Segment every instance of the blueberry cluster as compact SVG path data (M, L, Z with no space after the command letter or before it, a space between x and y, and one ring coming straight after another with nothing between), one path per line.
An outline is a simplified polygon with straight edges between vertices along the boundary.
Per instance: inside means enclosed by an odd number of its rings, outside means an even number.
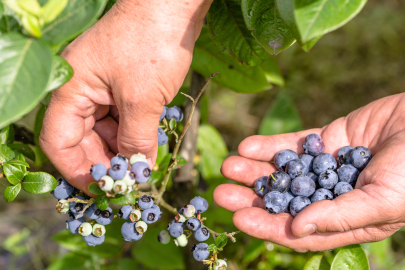
M57 179L57 187L51 192L58 201L56 207L57 211L62 214L69 214L69 218L66 222L66 228L73 234L78 234L82 235L85 242L90 246L95 246L104 243L106 230L105 226L111 223L113 219L113 213L111 207L103 211L97 208L96 204L91 204L86 209L87 203L90 198L69 184L64 178ZM89 220L85 222L85 216Z
M117 194L125 195L136 189L136 183L145 183L151 177L151 170L145 155L139 154L132 155L128 162L128 159L124 156L119 154L112 158L110 162L111 166L107 173L107 167L103 164L98 164L91 167L90 172L94 180L98 182L98 186L105 192L108 197L113 197ZM129 171L128 169L129 165L131 166Z
M119 217L125 220L129 220L122 225L121 229L121 233L125 241L136 241L140 240L147 229L149 224L153 223L160 219L162 213L158 205L154 204L152 197L146 195L142 195L138 201L137 206L126 205L122 206L118 213Z
M294 217L306 207L310 204L322 200L331 200L353 189L360 173L367 165L372 158L372 154L370 150L362 146L356 147L346 146L341 148L338 152L338 156L337 160L330 154L324 152L325 146L321 137L317 134L313 134L308 135L303 146L305 153L300 155L291 150L284 150L277 153L274 158L274 164L278 171L273 173L269 176L264 176L257 179L255 183L255 192L264 199L264 203L267 211L272 214L283 213L291 213Z
M160 121L164 121L162 120L166 118L169 121L173 119L177 122L179 122L183 120L183 113L179 107L175 106L169 108L165 106L164 105L163 111L160 117ZM158 129L158 145L163 145L167 143L169 139L168 138L167 133L166 135L165 130L160 127Z

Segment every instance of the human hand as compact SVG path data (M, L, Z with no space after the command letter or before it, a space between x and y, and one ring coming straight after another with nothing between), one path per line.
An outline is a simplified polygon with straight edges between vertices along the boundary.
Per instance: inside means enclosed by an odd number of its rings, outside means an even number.
M405 160L405 93L378 100L353 112L346 117L338 119L321 129L313 129L294 133L269 136L253 136L246 139L239 145L239 156L233 156L226 159L221 169L224 176L252 188L256 179L276 171L275 167L269 163L277 152L286 149L290 149L299 153L303 151L302 146L308 133L319 133L325 144L325 153L332 153L336 158L338 149L346 145L367 147L373 152L373 158L360 175L354 190L344 194L331 201L327 200L317 202L308 206L294 218L289 214L285 213L274 215L269 214L264 208L263 200L252 189L234 184L225 184L218 186L214 192L214 199L217 205L234 212L233 221L236 227L249 235L291 248L300 252L326 250L342 246L383 240L405 225Z
M210 0L191 0L179 3L158 0L144 1L121 0L97 23L70 44L64 51L62 55L75 70L74 77L63 87L53 92L51 101L47 110L40 138L41 148L55 166L72 185L86 192L89 183L93 181L89 173L91 165L103 163L109 168L109 160L118 153L129 156L136 153L143 153L154 163L157 153L157 132L160 116L163 110L163 106L171 101L181 86L191 63L194 44L202 28L203 19L209 8Z

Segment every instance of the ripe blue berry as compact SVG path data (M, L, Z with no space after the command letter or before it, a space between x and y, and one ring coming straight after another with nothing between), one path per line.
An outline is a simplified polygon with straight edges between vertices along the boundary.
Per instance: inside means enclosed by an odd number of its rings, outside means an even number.
M190 202L190 204L194 206L196 213L203 213L207 210L209 205L208 204L207 200L199 196L195 196Z
M124 178L126 174L128 166L128 161L125 156L123 156L119 154L111 159L110 163L111 165L111 167L108 172L111 177L115 180L120 180Z
M156 222L159 218L161 213L156 211L155 209L151 208L150 209L144 210L142 213L142 219L145 223L150 224Z
M255 182L254 189L255 187L255 191L258 196L263 197L269 192L269 188L268 190L267 185L268 177L266 176L265 176L258 178Z
M141 209L145 210L151 208L154 204L152 197L151 197L147 195L144 195L140 197L138 201L138 205Z
M70 212L75 216L80 215L80 214L83 210L86 205L85 203L77 202L70 202L69 204L70 208ZM73 197L81 200L85 200L86 199L82 196L81 197L80 195Z
M143 235L138 233L135 228L135 223L133 222L128 221L124 223L121 228L121 233L123 237L124 240L129 242L132 241L137 241L141 239Z
M99 181L102 176L107 175L107 169L105 165L103 164L98 164L96 165L91 167L90 172L94 180Z
M289 175L287 173L279 171L277 171L273 173L268 177L267 186L270 192L273 191L278 191L282 193L286 192L290 187L291 183L291 179Z
M335 187L334 190L334 194L336 197L341 195L349 191L353 190L353 187L349 184L346 182L338 182Z
M310 172L306 175L306 176L310 178L316 183L317 183L319 178L318 175L314 174L316 173Z
M301 154L299 158L308 166L308 170L310 173L313 169L313 161L315 157L311 155L307 154L303 153L305 154Z
M176 238L183 234L184 230L183 225L183 223L175 222L175 220L173 220L168 226L168 230L171 236Z
M74 217L69 217L69 218L66 222L66 228L73 234L79 234L79 232L78 230L80 226L83 222L85 222L84 218L80 217L82 218L75 219Z
M90 219L94 219L98 218L101 213L101 210L95 205L97 204L92 204L87 210L86 208L85 215Z
M317 156L324 152L325 148L325 146L322 139L318 134L313 133L308 135L307 135L305 139L305 143L303 146L304 150L305 148L305 153L309 154L313 156Z
M331 155L327 153L322 153L315 158L313 162L313 169L316 174L319 175L325 172L329 169L331 170L335 170L337 167L337 163L334 157Z
M272 191L265 195L264 200L265 207L268 212L272 214L276 214L281 213L285 210L288 204L286 196L282 193L278 191Z
M338 175L332 170L327 170L326 172L320 175L319 176L319 181L318 179L319 184L322 188L329 189L333 189L333 187L337 184L338 180Z
M105 235L103 235L100 237L95 236L92 234L91 234L87 236L83 236L83 240L87 243L88 246L94 246L101 245L105 240Z
M135 178L138 183L143 183L147 182L151 175L151 170L149 166L146 162L144 162L138 161L140 162L136 162L132 165L131 170L135 175Z
M311 203L313 203L317 201L324 200L332 200L333 198L333 194L330 190L322 188L318 189L317 189L313 195L311 197Z
M170 108L167 108L166 112L166 116L167 120L175 119L176 122L178 122L182 121L183 117L183 114L180 108L176 106L174 106Z
M163 108L163 111L161 115L160 116L160 120L158 121L162 121L165 117L167 111L167 107L165 105Z
M306 176L299 176L292 181L291 186L291 192L296 196L303 196L308 197L312 195L315 191L316 186L314 181L310 178Z
M194 217L191 218L186 221L186 225L188 228L189 229L193 231L197 231L201 226L201 223L199 219Z
M338 155L337 159L339 163L339 165L348 164L350 164L350 155L352 151L354 148L351 146L346 146L341 148L340 148L338 152Z
M123 219L128 220L133 209L132 206L128 205L125 205L121 207L117 215L119 215L117 216Z
M299 158L296 152L288 149L287 150L283 150L277 153L274 158L274 164L276 167L278 171L280 171L285 172L285 169L287 165L287 163L294 159L298 159Z
M296 196L290 203L290 213L291 213L293 217L297 216L299 212L300 212L304 209L309 205L311 204L311 202L307 197L303 196Z
M158 145L162 145L167 144L169 139L167 135L162 128L159 127L158 130Z
M360 171L352 165L350 164L345 164L347 165L343 165L337 170L338 174L339 181L344 182L346 182L353 186L356 184Z
M362 146L360 146L353 149L350 156L350 161L354 167L355 167L360 170L364 169L370 161L372 159L372 155L371 151L367 148Z
M284 193L284 194L287 200L287 206L285 210L283 211L286 213L290 213L290 203L293 198L295 198L295 196L289 191L287 192Z
M96 220L96 222L102 225L106 225L110 224L113 220L113 213L111 208L109 206L106 210L102 211L101 212L99 216Z
M300 159L295 159L293 160L292 160L287 164L286 171L290 177L292 179L293 179L299 176L305 175L309 172L309 168L305 162Z
M69 184L64 178L59 178L57 181L57 187L51 192L54 197L59 200L63 199L67 199L73 193L74 189L74 187Z
M200 242L204 242L205 241L209 238L210 234L208 229L205 227L200 227L195 233L194 235L196 240Z
M208 244L204 243L200 243L198 244L193 246L191 251L192 251L194 259L198 261L206 260L209 256L210 255L210 251L207 250L208 246Z

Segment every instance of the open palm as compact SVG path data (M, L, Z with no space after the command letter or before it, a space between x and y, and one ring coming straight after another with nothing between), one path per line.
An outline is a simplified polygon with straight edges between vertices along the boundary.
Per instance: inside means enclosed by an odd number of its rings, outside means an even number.
M270 136L253 136L246 139L239 145L239 156L233 156L226 159L222 166L222 173L226 177L246 185L224 184L217 187L214 193L214 199L217 205L234 212L233 221L236 227L252 236L288 247L300 252L325 250L347 245L368 242L379 241L388 237L405 225L405 93L378 100L353 112L346 117L338 119L321 129L314 129L293 133ZM337 156L338 149L346 145L367 147L373 152L373 159L359 176L355 189L331 201L320 201L308 206L295 218L286 213L274 215L269 214L264 208L263 200L251 188L257 178L277 171L270 162L276 153L285 149L290 149L300 154L305 137L310 133L320 133L326 146L325 152Z

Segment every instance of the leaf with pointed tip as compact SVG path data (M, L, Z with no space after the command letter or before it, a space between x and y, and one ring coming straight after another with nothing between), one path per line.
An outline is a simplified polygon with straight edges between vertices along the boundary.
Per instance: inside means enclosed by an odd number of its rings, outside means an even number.
M6 145L1 144L0 147L0 163L4 163L8 161L13 159L15 157L15 153L11 148Z
M111 198L110 197L110 202L120 205L133 204L135 204L135 200L134 196L130 193L126 195L116 195L115 197Z
M8 203L14 200L19 193L21 189L21 183L16 184L18 185L11 185L6 188L4 194L4 198L7 203Z
M27 167L28 167L30 166L20 165L14 165L18 168L24 173L24 177L26 175L27 171ZM19 154L15 157L15 161L16 160L20 161L24 163L24 162L26 163L25 159L23 155L24 154ZM14 160L13 161L14 163Z
M52 91L59 88L71 79L73 75L73 69L68 63L66 60L59 56L53 56L52 70L49 82L48 83L47 90L45 91Z
M95 203L98 208L103 211L107 209L109 205L109 198L104 194L105 195L100 195L96 197Z
M14 166L20 166L29 167L29 164L24 160L15 159L13 160L12 160L8 162L7 163Z
M217 248L215 244L212 244L208 246L207 250L210 251L215 251Z
M363 249L360 245L351 245L342 248L337 254L334 259L331 265L331 270L343 270L347 269L354 270L368 270L370 266L369 265L368 259Z
M295 41L295 39L282 20L277 10L276 1L274 0L242 0L242 11L247 28L252 31L253 37L271 54L275 55L291 46Z
M106 193L104 191L99 188L101 187L99 187L97 182L92 182L88 187L88 189L92 194L97 195L102 195Z
M258 43L247 28L244 21L239 0L218 0L213 2L207 16L207 21L215 46L224 54L231 58L236 58L236 60L242 64L245 63L252 66L258 65L269 56L265 49Z
M7 179L12 185L16 185L24 179L24 174L20 168L12 165L8 163L4 163L3 166L3 172Z
M24 144L18 143L14 144L9 144L8 146L13 150L18 153L20 153L27 157L28 158L34 161L35 161L35 154L33 150L32 150L30 146Z
M326 259L322 254L317 254L310 258L305 265L303 270L330 270L330 265Z
M222 233L222 234L218 236L215 240L215 243L219 250L220 249L221 249L226 246L228 239L227 235L226 233Z
M26 174L23 180L22 184L22 188L26 191L33 194L41 194L49 192L55 189L57 185L57 181L56 180L53 176L47 173L43 172L28 172L30 173Z

